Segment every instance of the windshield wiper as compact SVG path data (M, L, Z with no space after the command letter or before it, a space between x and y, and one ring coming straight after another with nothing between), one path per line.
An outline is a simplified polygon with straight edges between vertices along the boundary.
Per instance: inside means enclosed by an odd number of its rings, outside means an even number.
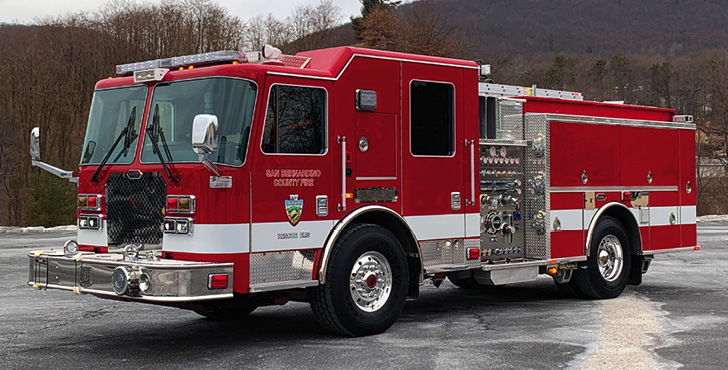
M126 156L132 140L133 128L136 117L136 107L133 107L128 120L126 127L121 131L119 135L116 139L112 146L106 154L91 178L91 182L99 182L100 180L98 176L110 157L114 150L123 137L124 139L124 145L121 152L116 156L115 162L122 154Z
M152 144L153 148L153 153L157 154L158 157L164 169L167 176L171 181L176 182L180 181L178 177L173 176L170 170L168 165L163 158L162 154L159 148L157 143L157 139L154 134L155 134L155 129L159 131L159 135L161 138L164 149L167 156L170 161L173 160L163 132L159 123L159 105L155 104L154 113L152 125L148 125L146 130Z

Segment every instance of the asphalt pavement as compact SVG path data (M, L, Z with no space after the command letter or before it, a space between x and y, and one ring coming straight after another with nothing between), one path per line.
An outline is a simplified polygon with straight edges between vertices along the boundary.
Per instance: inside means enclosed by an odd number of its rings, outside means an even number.
M181 309L112 301L60 291L37 291L27 286L28 251L60 245L75 233L0 233L0 369L192 368L333 369L485 369L515 368L520 369L586 368L591 369L726 369L728 365L724 350L728 345L728 223L704 223L698 225L700 251L657 255L641 286L629 286L620 298L602 301L563 298L547 276L532 282L478 291L460 289L445 281L439 289L426 283L417 302L408 302L399 321L384 334L361 338L345 338L328 333L318 325L307 303L292 303L282 306L259 308L243 321L230 323L212 321Z

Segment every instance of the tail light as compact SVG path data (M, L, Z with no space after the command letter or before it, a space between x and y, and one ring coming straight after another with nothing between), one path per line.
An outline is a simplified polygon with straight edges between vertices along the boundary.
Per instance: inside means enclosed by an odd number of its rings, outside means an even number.
M166 207L166 211L169 213L190 213L190 214L195 212L195 196L176 196L167 196Z
M208 277L208 289L224 289L228 287L228 275L226 274L210 274Z

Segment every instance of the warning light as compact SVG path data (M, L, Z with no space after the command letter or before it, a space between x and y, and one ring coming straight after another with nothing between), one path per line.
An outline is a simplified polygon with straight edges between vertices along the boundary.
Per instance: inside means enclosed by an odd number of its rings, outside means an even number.
M478 248L469 248L468 251L468 259L472 260L481 258L480 257L480 249Z
M699 246L695 246L694 249L694 251L698 251L702 248Z
M558 274L558 270L559 271L557 267L549 267L547 270L547 272L548 274L553 276Z

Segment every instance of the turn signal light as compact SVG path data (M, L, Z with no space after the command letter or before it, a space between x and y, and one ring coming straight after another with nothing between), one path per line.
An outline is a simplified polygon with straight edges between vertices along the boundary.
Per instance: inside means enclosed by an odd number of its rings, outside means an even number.
M226 274L210 274L208 278L208 289L224 289L228 287L228 275Z
M195 213L195 196L168 196L166 204L166 211L170 213Z
M547 272L548 274L553 276L558 274L558 268L556 267L549 267L547 270Z
M78 196L78 209L82 210L101 211L101 201L102 195L96 195L82 194Z
M480 249L478 248L469 248L468 251L468 259L472 260L481 258L480 257Z

